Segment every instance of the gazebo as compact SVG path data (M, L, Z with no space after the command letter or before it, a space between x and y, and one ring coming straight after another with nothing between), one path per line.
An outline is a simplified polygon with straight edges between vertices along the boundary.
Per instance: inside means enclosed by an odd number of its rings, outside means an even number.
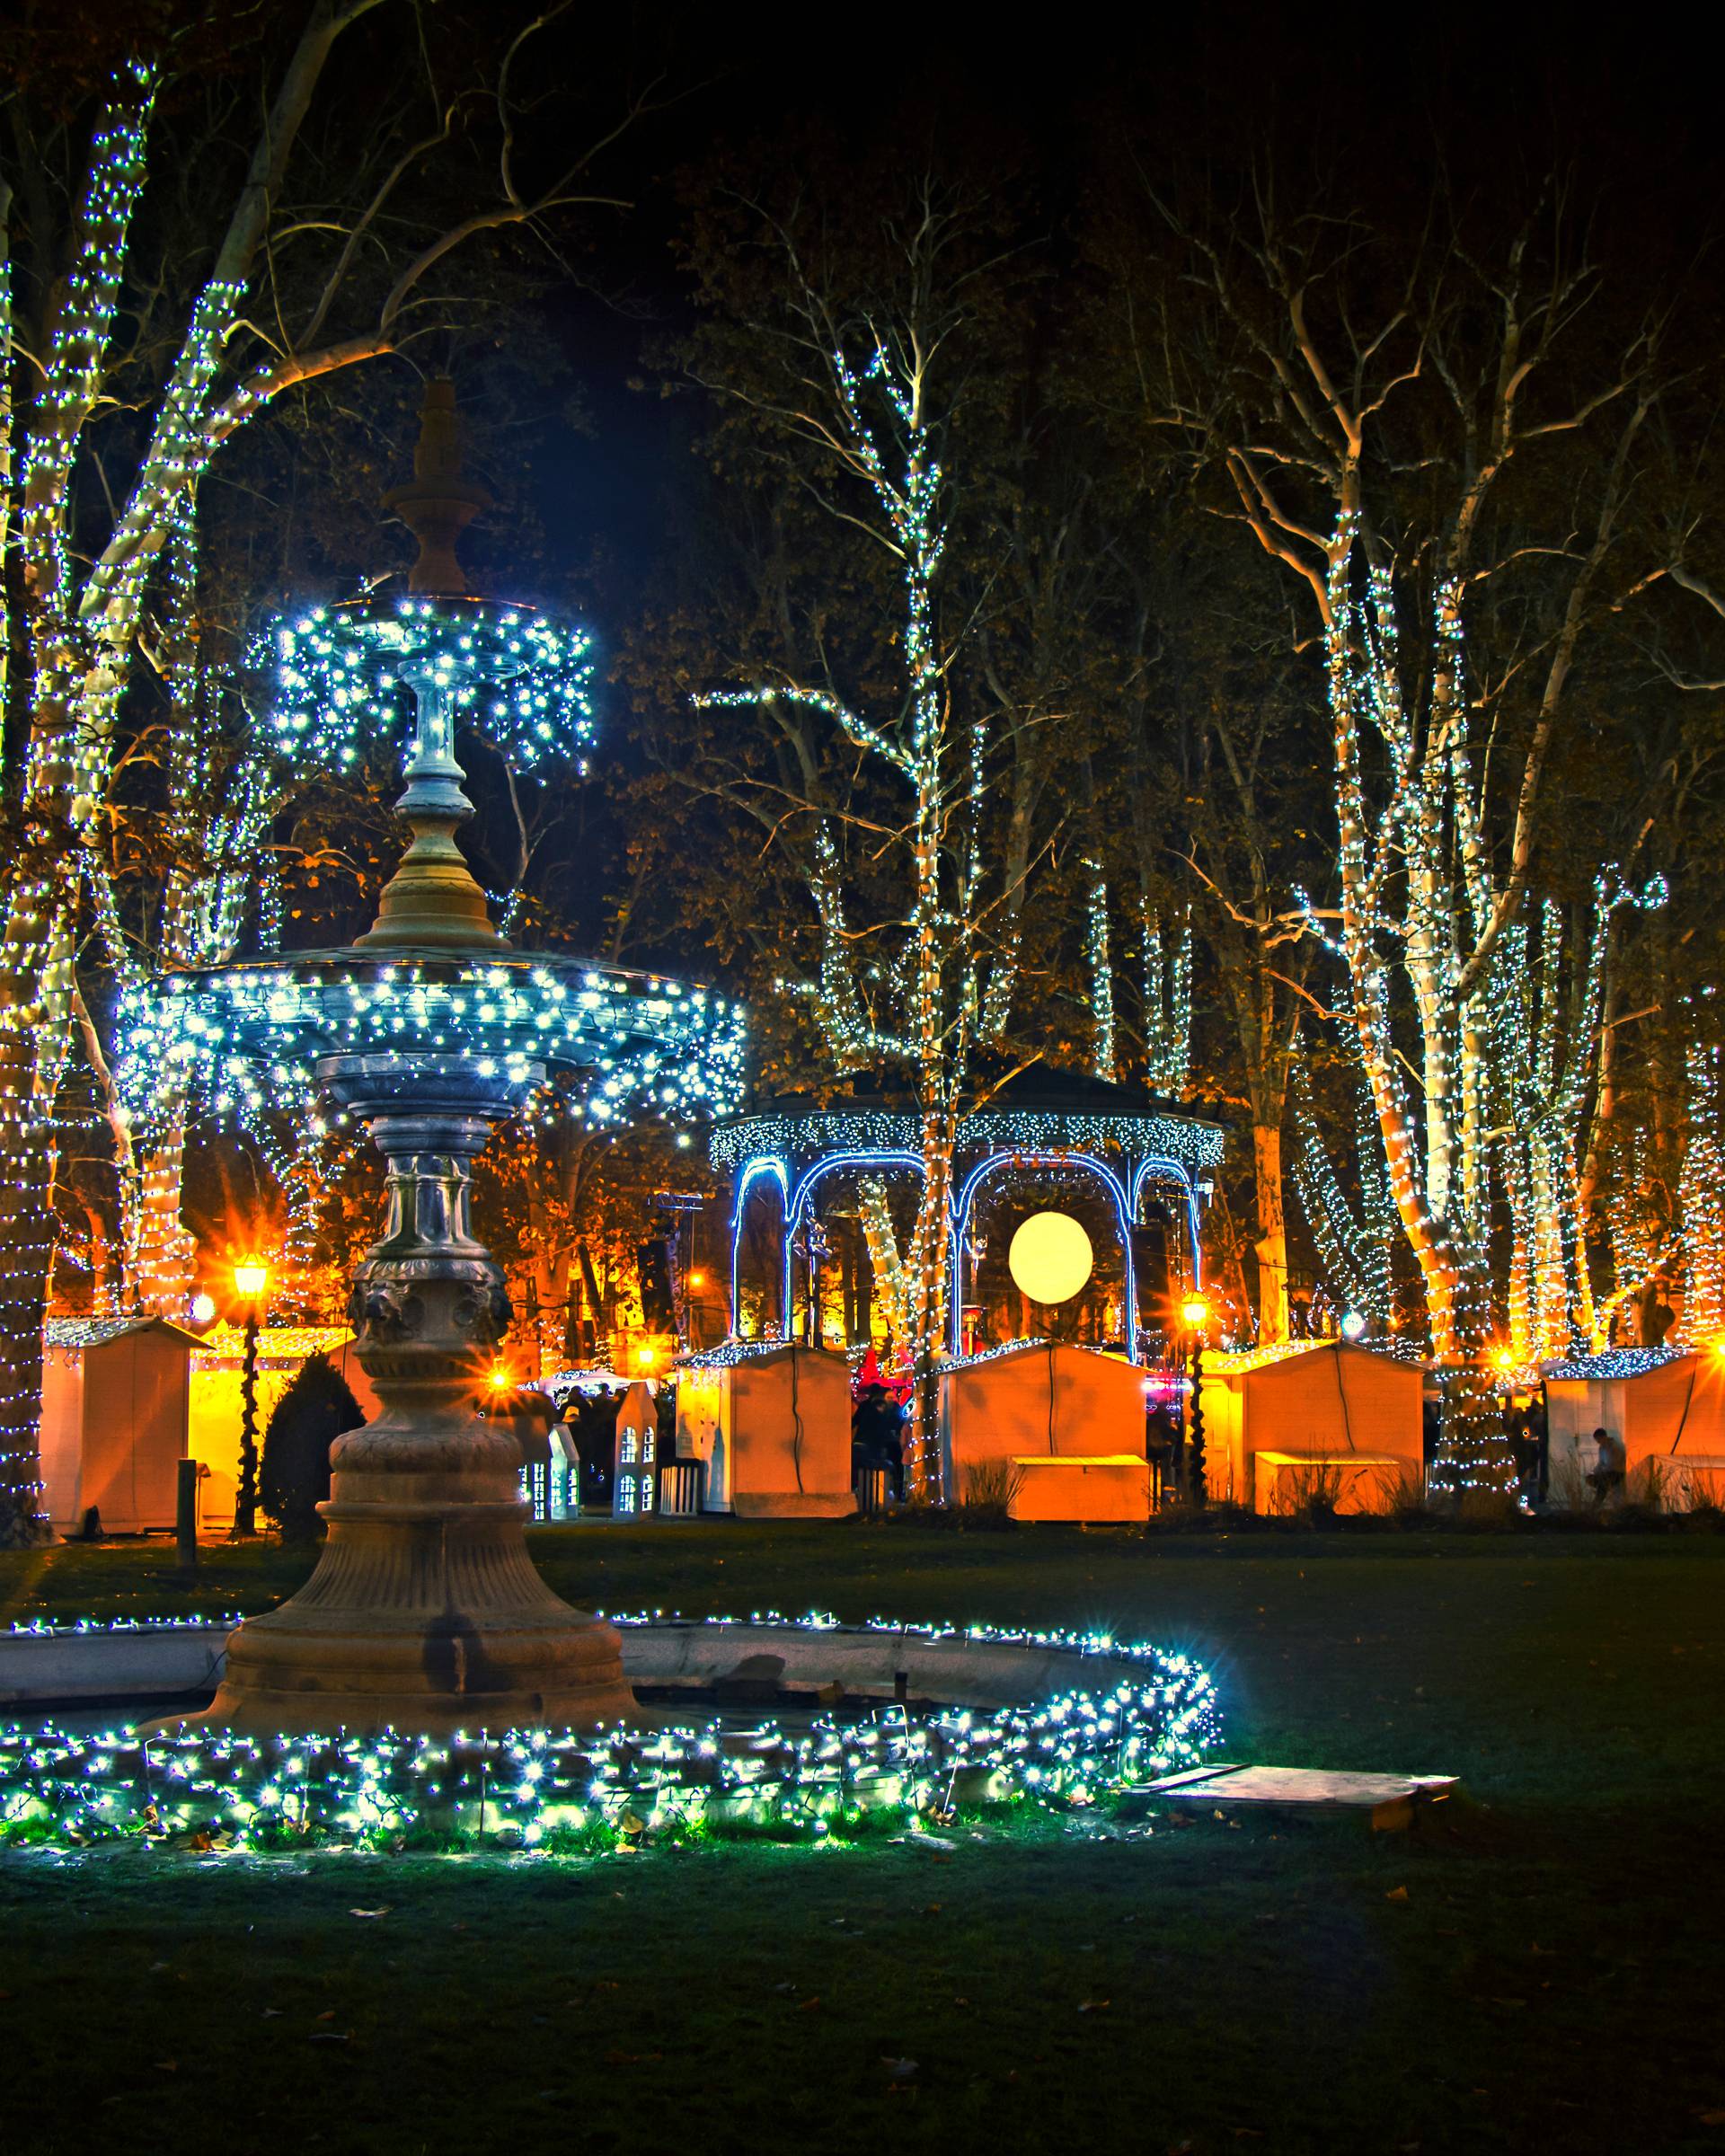
M1146 1331L1158 1330L1141 1273L1159 1272L1163 1288L1199 1281L1199 1214L1222 1157L1224 1129L1139 1089L1037 1066L1009 1080L959 1120L954 1157L950 1352L1028 1336L1038 1328L1013 1317L1004 1237L986 1232L985 1215L1002 1204L1022 1214L1050 1202L1100 1215L1101 1253L1119 1267L1079 1307L1074 1321L1097 1344L1142 1361ZM923 1176L919 1119L908 1100L853 1095L821 1108L799 1098L777 1102L715 1126L710 1158L731 1180L730 1326L734 1338L798 1337L819 1346L834 1270L845 1273L845 1335L867 1337L866 1309L878 1268L882 1212L894 1188L914 1200ZM836 1249L834 1231L847 1188L859 1215L859 1235Z

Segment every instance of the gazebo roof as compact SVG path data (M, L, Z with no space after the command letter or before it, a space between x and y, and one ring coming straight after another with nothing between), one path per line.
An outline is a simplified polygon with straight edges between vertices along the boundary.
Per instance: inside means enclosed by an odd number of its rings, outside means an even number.
M1191 1174L1214 1169L1222 1160L1224 1127L1134 1086L1113 1083L1080 1073L1036 1065L1012 1076L960 1118L957 1149L975 1154L1037 1151L1113 1152L1133 1160L1157 1158L1172 1161ZM731 1170L754 1158L774 1157L799 1166L837 1153L862 1152L920 1152L919 1118L908 1097L852 1093L823 1106L801 1095L782 1099L715 1125L709 1149L714 1167Z

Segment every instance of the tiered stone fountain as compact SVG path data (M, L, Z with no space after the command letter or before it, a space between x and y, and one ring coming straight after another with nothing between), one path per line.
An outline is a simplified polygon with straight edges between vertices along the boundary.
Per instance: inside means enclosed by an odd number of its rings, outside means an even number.
M509 1431L475 1416L474 1401L510 1319L502 1273L471 1225L472 1165L493 1130L547 1074L542 1037L507 1016L469 1026L460 1052L449 1052L446 1016L356 1041L353 1012L368 982L438 974L440 959L496 959L511 974L528 964L539 987L565 976L573 996L588 975L586 960L516 953L494 926L453 834L473 810L453 749L454 708L430 650L407 649L391 662L417 694L417 725L398 808L412 837L372 926L348 952L316 954L296 966L298 1014L325 1012L329 1048L314 1065L321 1094L366 1126L387 1163L388 1211L383 1234L358 1267L350 1309L359 1359L383 1405L376 1419L334 1445L326 1545L306 1586L274 1612L245 1621L229 1639L225 1678L202 1722L273 1731L385 1728L445 1734L462 1727L594 1724L633 1710L613 1627L560 1601L539 1577L526 1548L518 1445ZM482 618L487 603L470 598L454 543L486 498L461 476L450 384L430 385L412 482L386 497L420 543L409 590Z

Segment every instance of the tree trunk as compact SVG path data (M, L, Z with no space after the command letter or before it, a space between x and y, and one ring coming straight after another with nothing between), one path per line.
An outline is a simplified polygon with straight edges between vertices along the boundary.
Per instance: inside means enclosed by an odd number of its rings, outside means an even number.
M144 1161L136 1257L129 1279L123 1284L122 1299L128 1308L183 1322L189 1310L197 1242L181 1220L185 1126L182 1117L172 1119Z
M40 1466L43 1332L54 1243L49 1141L36 1092L34 1048L20 1028L0 1027L0 1548L32 1547L49 1540L49 1525L42 1511Z
M1288 1339L1287 1255L1283 1168L1283 1135L1279 1119L1274 1123L1255 1122L1253 1133L1255 1191L1260 1235L1255 1245L1259 1271L1259 1342L1279 1343Z
M948 1278L951 1237L951 1188L954 1117L949 1109L925 1109L922 1120L923 1191L913 1241L909 1345L914 1381L912 1416L907 1455L907 1484L912 1495L924 1502L941 1503L943 1496L938 1414L938 1360L943 1349L948 1310Z

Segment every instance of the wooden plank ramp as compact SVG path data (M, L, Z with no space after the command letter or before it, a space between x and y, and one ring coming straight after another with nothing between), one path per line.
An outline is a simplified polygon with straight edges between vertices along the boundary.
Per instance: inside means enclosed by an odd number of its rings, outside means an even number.
M1402 1831L1412 1825L1417 1814L1457 1795L1461 1785L1456 1776L1396 1774L1216 1763L1162 1778L1141 1787L1139 1795L1176 1803L1208 1806L1219 1811L1245 1807L1309 1812L1352 1812L1367 1814L1373 1831Z

